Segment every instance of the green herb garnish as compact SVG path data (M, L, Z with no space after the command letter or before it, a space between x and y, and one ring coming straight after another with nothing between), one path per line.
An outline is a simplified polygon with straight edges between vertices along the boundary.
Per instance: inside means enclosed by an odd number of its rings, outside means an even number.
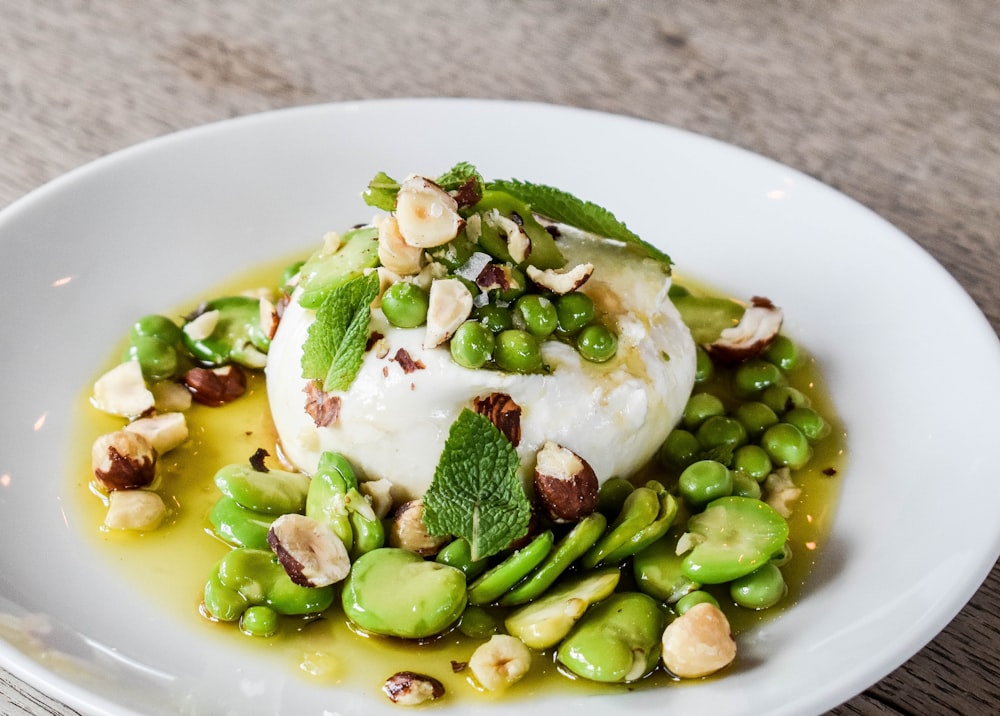
M395 211L396 199L401 184L384 172L379 172L369 183L367 188L362 196L365 202L369 205L387 212ZM458 189L471 180L476 183L478 194L482 193L484 180L473 165L467 162L459 162L446 172L433 181L444 189L450 192Z
M361 367L368 338L370 307L378 293L379 279L374 271L367 275L353 279L339 286L328 295L317 310L315 322L310 326L303 350L302 363L303 378L323 380L323 391L345 390L350 386Z
M600 236L618 240L639 247L648 255L669 267L673 263L667 254L642 239L619 220L608 210L594 203L582 200L569 193L553 187L516 180L500 180L487 183L487 189L503 191L528 204L534 212L553 221L571 226Z
M487 418L465 408L451 428L431 484L424 497L424 523L432 535L450 535L465 539L470 543L472 560L486 558L504 549L527 532L531 511L530 504L517 474L519 462L515 448Z

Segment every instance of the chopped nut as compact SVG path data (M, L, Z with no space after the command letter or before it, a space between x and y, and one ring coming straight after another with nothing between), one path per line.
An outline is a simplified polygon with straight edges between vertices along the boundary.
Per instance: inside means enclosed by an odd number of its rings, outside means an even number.
M384 478L379 479L363 481L359 483L359 490L363 495L369 499L373 511L377 519L381 520L387 516L392 509L394 502L392 494L392 482Z
M267 535L267 541L291 580L300 586L313 587L328 586L345 579L350 569L350 558L343 542L328 525L301 514L290 513L279 516L271 525Z
M383 686L383 690L392 702L401 705L416 705L440 698L444 695L445 689L442 683L433 677L408 671L401 671L388 678Z
M789 468L783 467L768 475L764 482L765 499L766 503L782 516L786 518L790 517L793 511L792 507L801 495L801 488L797 487L792 479Z
M192 398L190 391L182 384L171 381L160 381L153 384L150 389L155 399L155 410L161 413L176 412L182 412L191 408Z
M110 529L136 531L150 531L156 529L167 515L167 509L163 500L157 493L145 490L137 489L133 490L118 490L111 493L109 499L109 506L103 523Z
M465 223L457 211L458 203L439 186L428 179L418 176L411 176L401 184L397 197L395 214L399 230L406 242L413 247L427 248L442 245L454 239Z
M274 303L267 298L263 297L260 300L260 322L262 330L269 339L273 339L279 323L280 317L278 310Z
M511 443L515 448L519 445L521 437L521 408L507 393L495 392L487 396L474 399L474 406L475 412L488 418L493 424Z
M479 684L489 691L499 691L505 689L518 681L526 675L530 669L532 657L531 652L519 638L505 634L495 634L486 642L477 647L469 660L468 665Z
M555 522L574 522L592 513L597 508L599 485L598 480L591 466L575 452L548 440L537 454L534 475L534 490L543 511Z
M114 432L99 436L92 445L92 467L95 479L107 491L136 489L148 486L153 482L155 476L156 452L150 442L141 434L124 430Z
M400 348L391 360L397 362L406 374L412 373L425 367L422 361L414 360L407 350Z
M220 317L220 310L212 310L200 313L185 324L182 329L187 336L192 340L197 341L205 340L211 336L218 324Z
M681 678L697 678L716 672L731 663L735 658L737 646L732 636L730 626L723 612L712 603L700 603L693 606L667 626L662 638L662 657L664 664L669 671Z
M508 252L514 263L521 264L527 259L531 251L531 243L530 239L519 224L513 220L501 214L498 210L495 209L485 215L486 222L498 229L506 236Z
M341 398L324 391L319 387L318 381L309 381L303 390L306 394L305 412L312 417L316 427L325 427L335 424L339 419L341 407Z
M450 539L446 536L434 536L429 534L423 520L424 509L422 500L416 499L404 503L398 508L393 518L389 533L388 539L390 546L408 550L423 556L430 556L436 554Z
M97 409L110 414L123 417L134 418L146 412L154 407L155 401L153 394L146 386L141 370L140 364L136 361L125 361L103 375L94 384L92 403Z
M755 357L765 350L779 332L783 321L783 311L766 298L754 297L737 325L724 329L716 340L704 347L713 359L729 363L737 363Z
M570 269L550 269L542 270L530 264L526 269L528 277L538 285L549 290L558 295L563 295L574 291L584 284L592 275L594 268L593 264L587 263L577 265Z
M230 402L242 396L246 389L246 379L241 369L237 366L231 364L216 368L206 368L198 367L190 369L184 376L184 381L196 402L206 405L216 407Z
M400 232L398 222L395 217L388 216L383 218L378 225L378 256L383 267L401 276L415 274L419 272L422 266L424 253L421 247L408 244Z
M188 437L188 428L184 414L177 412L171 412L149 417L137 419L125 427L124 430L141 434L147 439L159 455L163 455L183 443Z
M425 338L423 346L429 349L439 345L451 337L454 332L470 315L473 307L473 296L462 281L458 279L438 279L431 284L429 295Z

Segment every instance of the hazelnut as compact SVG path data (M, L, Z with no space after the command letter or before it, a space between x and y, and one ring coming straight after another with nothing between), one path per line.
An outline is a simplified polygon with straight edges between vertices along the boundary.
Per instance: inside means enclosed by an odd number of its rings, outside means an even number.
M155 475L156 452L149 440L141 434L124 430L114 432L99 436L92 445L92 466L95 479L107 491L136 489L148 486L153 482Z
M307 516L295 513L288 513L279 517L270 525L266 540L293 583L307 587L324 587L343 580L348 575L350 568L350 559L345 545L329 526Z
M409 671L401 671L389 677L383 685L383 690L392 702L401 705L416 705L440 698L444 695L445 689L442 683L433 677Z
M597 508L599 487L598 479L590 465L576 453L551 441L547 441L536 455L536 464L534 472L534 490L541 507L548 517L556 522L574 522L590 514Z
M471 314L473 307L473 297L467 286L460 279L435 279L431 284L429 294L425 336L423 345L425 349L433 348L448 340L455 331Z
M194 400L202 404L215 407L228 403L242 396L246 389L246 380L241 368L232 364L216 368L195 367L185 373L184 381Z
M781 309L773 305L769 299L754 297L738 323L734 326L724 329L716 340L704 347L713 359L729 363L739 363L761 354L779 333L783 320L783 313Z
M681 678L697 678L716 672L731 663L736 656L737 646L733 638L728 620L719 608L709 603L700 603L691 607L682 615L668 625L662 636L662 657L664 664L669 671Z
M586 263L577 265L570 269L549 269L543 270L531 265L527 266L527 275L534 283L560 296L574 291L584 284L592 275L594 268L593 264Z
M148 440L158 455L162 455L179 446L188 438L189 433L185 417L181 412L168 412L149 417L137 419L125 427L124 430L140 434Z
M424 509L422 500L416 499L404 503L397 508L391 523L388 539L390 546L407 550L426 557L436 554L450 539L446 536L434 536L429 533L423 520Z
M155 492L137 489L135 490L118 490L111 493L104 523L108 529L135 531L146 531L155 530L161 523L166 516L168 511L162 498Z
M465 223L457 211L458 207L456 200L431 180L418 176L412 176L404 180L400 187L397 197L395 214L399 232L407 244L413 247L428 248L442 245L454 239Z
M97 409L110 414L123 417L132 418L151 410L156 403L153 394L146 386L138 361L125 361L98 378L94 385L92 402Z
M409 275L418 273L421 269L423 264L423 249L417 246L412 246L405 241L400 231L397 218L389 216L381 219L378 224L378 256L382 266L398 275Z

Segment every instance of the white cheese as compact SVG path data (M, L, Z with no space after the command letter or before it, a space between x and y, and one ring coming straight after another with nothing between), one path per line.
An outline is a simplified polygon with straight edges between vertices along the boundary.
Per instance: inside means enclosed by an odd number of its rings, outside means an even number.
M379 309L373 310L371 329L384 335L389 352L369 351L355 381L347 391L334 393L341 398L339 420L328 427L317 427L305 410L305 381L301 376L302 347L315 315L293 300L286 310L271 345L267 367L268 396L284 457L306 473L314 472L321 451L341 451L369 479L389 479L403 498L420 497L429 485L450 427L463 408L471 408L475 399L496 392L508 393L521 408L521 477L527 479L534 466L534 456L546 441L553 441L580 455L592 466L600 481L632 474L652 458L681 415L694 383L696 347L667 294L669 278L655 261L639 257L615 242L567 232L559 243L569 265L587 262L595 266L592 278L580 289L592 297L600 310L613 317L620 344L616 357L604 364L589 363L571 346L552 339L543 344L544 361L553 369L547 374L519 375L484 369L469 370L452 362L447 345L424 349L424 329L397 329L390 326ZM402 350L423 367L408 373L394 357Z

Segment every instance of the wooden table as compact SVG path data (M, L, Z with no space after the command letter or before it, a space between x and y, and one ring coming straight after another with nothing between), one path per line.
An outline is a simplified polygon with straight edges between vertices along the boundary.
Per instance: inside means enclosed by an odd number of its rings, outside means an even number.
M0 0L0 207L92 158L155 136L214 120L292 105L380 97L464 96L543 101L634 115L716 137L786 163L831 185L882 215L926 248L969 292L997 330L1000 326L1000 5L991 0L960 0L699 3L592 0L577 3L477 0L460 3L404 2L357 3L304 0L280 5L262 0L193 0L184 3ZM1000 569L995 568L980 590L946 630L898 670L831 713L838 714L980 714L1000 711ZM7 714L70 714L74 712L0 670L0 712Z

